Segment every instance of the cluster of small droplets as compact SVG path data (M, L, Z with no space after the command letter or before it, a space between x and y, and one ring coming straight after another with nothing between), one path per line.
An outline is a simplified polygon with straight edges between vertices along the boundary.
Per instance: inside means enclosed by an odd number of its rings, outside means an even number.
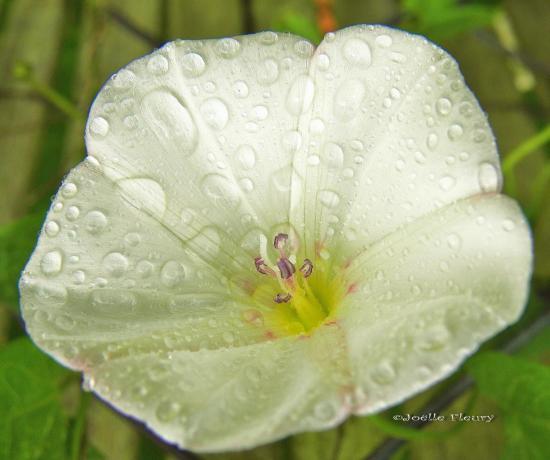
M279 253L279 257L276 263L279 274L265 262L263 258L259 256L254 259L255 266L259 273L280 279L287 290L292 291L294 284L294 276L296 272L295 266L287 255L285 249L286 244L288 240L288 234L280 233L274 237L274 247ZM305 279L313 273L313 266L312 261L306 258L299 270L299 271ZM283 293L277 293L274 297L274 302L279 303L286 303L290 301L292 297L291 292L285 292Z

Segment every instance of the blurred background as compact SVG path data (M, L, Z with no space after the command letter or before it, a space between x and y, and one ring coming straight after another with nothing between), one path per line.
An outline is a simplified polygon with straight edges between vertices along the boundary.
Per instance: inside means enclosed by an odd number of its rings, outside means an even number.
M147 0L0 0L0 459L89 460L224 459L339 460L372 459L550 459L550 399L548 306L550 297L550 199L550 1L544 0ZM79 376L58 366L37 350L26 337L18 313L17 279L33 247L51 198L64 175L84 157L83 132L87 111L100 86L117 69L171 39L229 36L269 29L296 33L318 43L325 32L357 23L381 23L420 33L447 49L458 60L464 75L490 119L502 156L506 192L519 200L530 221L535 241L536 262L528 308L520 322L491 341L450 379L395 408L375 417L353 418L332 431L299 435L245 453L195 456L163 445L140 425L127 420L81 389ZM421 428L391 421L392 413L417 413L434 408L443 413L495 414L492 423L429 423Z

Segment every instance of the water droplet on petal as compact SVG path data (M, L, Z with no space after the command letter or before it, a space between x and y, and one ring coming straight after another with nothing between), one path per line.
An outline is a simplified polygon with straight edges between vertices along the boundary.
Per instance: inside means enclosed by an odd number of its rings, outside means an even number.
M175 401L162 401L157 407L155 414L158 420L163 423L167 423L173 421L178 415L181 409L180 404Z
M157 218L161 218L164 214L166 206L166 199L164 191L158 182L148 178L132 178L120 180L118 184L121 189L123 197L133 206Z
M502 227L505 231L509 232L515 229L515 224L512 220L508 219L504 219L502 223Z
M201 189L206 196L213 200L214 203L219 206L226 209L234 209L240 204L240 193L236 185L224 176L217 174L208 174L203 180L201 184Z
M383 361L376 366L371 373L371 377L374 382L381 385L385 385L389 384L394 380L396 376L396 372L394 366L388 361Z
M249 93L249 88L245 81L239 80L240 81L236 81L233 85L233 94L238 98L243 99L247 97Z
M288 92L286 102L287 108L291 114L297 115L308 110L313 100L315 87L312 79L306 75L300 75L293 82Z
M248 170L252 169L256 162L256 154L254 149L249 145L241 145L237 150L237 158L241 165L243 169Z
M334 115L342 121L348 121L354 118L357 113L365 95L365 88L362 82L358 80L348 80L343 82L336 92L334 99Z
M108 122L105 118L101 117L96 117L91 120L89 127L89 130L94 134L102 137L107 135L110 127Z
M451 190L454 186L456 183L456 179L451 176L447 175L442 177L439 180L439 185L442 190L447 191Z
M387 48L391 46L393 42L391 36L384 34L378 36L375 40L376 44L381 47L383 48Z
M61 252L56 250L46 253L42 258L40 264L41 271L47 276L52 276L57 274L61 271L63 263L63 256Z
M147 69L151 74L156 75L160 75L166 73L169 67L168 59L162 55L158 54L153 56L148 60L147 65Z
M86 230L91 234L95 235L98 234L104 230L108 223L107 218L103 212L97 210L93 210L88 212L84 218Z
M201 75L205 71L206 64L202 56L196 53L191 52L184 55L181 59L181 66L184 74L189 77L196 77Z
M257 73L257 78L259 83L265 85L270 84L276 81L279 75L279 67L276 61L272 59L267 59L262 62L258 68Z
M282 142L284 148L287 152L292 153L296 152L301 146L302 138L301 134L297 131L289 131L285 133L283 137Z
M329 208L333 208L337 206L340 202L340 198L338 194L336 192L329 190L321 190L319 193L319 201L325 206Z
M59 232L60 231L60 227L58 223L57 222L52 220L52 221L47 222L45 226L45 232L48 236L52 237L56 236Z
M460 236L454 233L451 234L447 236L447 243L449 247L450 248L455 250L460 248L462 243Z
M426 143L429 149L434 150L438 143L438 136L434 133L430 133L427 137Z
M342 148L336 143L329 142L325 145L324 154L324 158L326 162L328 167L333 169L342 168L344 161L344 153Z
M116 277L120 277L125 273L128 268L129 263L127 257L122 254L118 252L111 252L104 257L103 262L107 271L108 271L111 276Z
M68 182L63 185L62 190L61 192L64 197L69 198L75 196L78 191L77 187L74 183Z
M241 47L240 42L233 38L222 38L215 44L216 51L220 56L226 59L232 58L236 56L239 51Z
M295 43L294 48L295 51L297 55L304 58L308 58L313 54L314 50L314 46L309 42L305 40L300 40Z
M160 274L161 281L165 286L169 287L173 287L177 285L182 282L185 276L185 270L182 264L176 261L171 260L167 262L162 266Z
M224 102L217 98L210 98L205 101L201 104L200 109L206 123L211 127L216 130L220 130L224 128L227 124L229 119L229 114L228 109Z
M343 48L343 54L345 58L349 63L362 67L368 67L372 61L372 57L370 48L368 44L364 41L357 38L351 38L344 43Z
M443 97L439 99L438 99L436 103L436 109L439 114L443 116L444 116L448 115L451 111L452 107L452 102L447 98Z
M67 209L66 213L66 217L69 221L73 221L77 220L80 214L80 209L76 206L69 206Z
M450 126L447 132L448 136L450 140L454 141L461 137L464 132L463 128L460 124L456 123Z
M480 187L483 192L494 192L498 190L500 185L500 181L499 174L496 168L492 163L485 162L480 165L479 169L478 178Z
M330 66L330 60L329 56L323 53L318 56L316 61L318 69L322 71L326 71Z

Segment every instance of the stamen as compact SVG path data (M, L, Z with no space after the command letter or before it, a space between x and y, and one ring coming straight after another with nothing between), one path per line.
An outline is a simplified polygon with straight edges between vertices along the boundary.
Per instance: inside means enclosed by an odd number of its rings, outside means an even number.
M275 249L279 250L283 249L288 239L288 234L280 233L275 236L274 241L274 245Z
M310 276L312 274L313 270L313 265L311 261L312 260L306 259L305 258L302 267L301 265L300 271L303 275L306 278Z
M274 270L269 267L265 262L262 257L256 257L254 260L255 266L258 272L262 274L267 275L274 277L276 277L277 276Z
M278 260L277 265L281 274L282 279L287 279L291 277L295 272L295 268L291 261L287 258L286 257L282 257Z
M279 293L274 297L274 301L277 303L285 303L289 302L292 296L288 293L284 294Z

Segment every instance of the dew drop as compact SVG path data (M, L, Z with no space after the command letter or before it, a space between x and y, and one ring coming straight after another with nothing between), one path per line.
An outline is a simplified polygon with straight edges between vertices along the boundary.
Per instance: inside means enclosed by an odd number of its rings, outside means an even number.
M224 128L227 124L229 119L229 114L228 109L225 103L218 98L210 98L201 103L200 109L206 123L211 127L216 130L220 130Z
M222 38L216 43L215 48L217 53L223 58L228 59L235 57L239 52L241 47L240 42L233 38Z
M103 262L107 271L111 276L116 277L120 277L125 273L128 268L129 263L127 257L122 254L118 252L111 252L104 257Z
M59 232L60 231L60 227L58 223L57 222L52 220L52 221L47 222L45 226L45 232L48 236L52 237L56 236Z
M302 57L303 58L308 58L313 54L314 50L314 49L313 45L309 42L305 40L298 40L294 45L294 50L298 56Z
M135 247L136 246L141 242L141 236L139 233L135 232L128 232L124 237L124 242L127 246L131 247Z
M268 117L269 113L269 112L266 106L262 105L258 105L258 106L253 107L251 113L251 118L257 121L261 121L266 119Z
M145 121L165 150L174 152L175 154L187 156L194 152L198 141L197 129L194 121L187 107L173 94L164 90L157 90L149 93L143 99L141 105Z
M306 75L300 75L293 82L287 94L286 105L290 113L297 115L308 110L313 100L315 87L312 79Z
M84 219L85 225L86 230L91 234L95 235L100 233L104 230L108 223L107 218L103 212L96 210L92 210L86 214Z
M301 147L302 139L302 135L297 131L293 130L285 133L282 140L283 148L289 153L293 153L297 151Z
M59 315L55 320L56 325L62 329L67 330L71 330L73 329L75 325L75 321L73 319L66 315Z
M180 404L175 401L162 401L157 407L155 414L158 420L163 423L167 423L173 421L178 415L181 409Z
M459 235L452 233L447 236L447 241L448 247L454 250L458 249L461 247L462 241Z
M243 99L247 97L249 93L249 88L245 81L239 80L240 81L236 81L233 85L233 92L234 96L238 98Z
M448 175L444 175L446 176L441 177L438 182L441 189L445 191L448 191L452 189L456 183L456 179L453 177Z
M454 141L461 137L463 135L464 131L463 127L460 124L456 123L451 125L448 129L447 134L450 140Z
M488 162L485 162L480 164L478 175L478 179L480 187L483 192L494 192L498 190L500 182L499 175L498 171L494 165Z
M123 197L133 206L146 212L157 218L161 218L164 214L166 205L166 200L165 193L161 186L157 182L152 179L146 178L132 178L128 179L124 179L118 182L119 187L121 188Z
M327 71L330 66L330 60L329 56L323 53L317 57L317 66L320 71Z
M432 132L427 137L426 143L429 149L434 150L438 143L438 135Z
M336 192L329 190L321 190L319 193L319 201L325 206L329 208L333 208L337 206L340 202L340 198L338 194Z
M241 145L237 150L237 158L240 164L244 170L249 170L253 168L256 162L256 154L254 149L249 145Z
M63 263L63 256L61 252L57 250L55 250L46 253L42 258L40 264L41 271L47 276L52 276L57 274L61 271Z
M419 340L417 344L417 348L422 351L437 351L443 348L448 342L450 338L450 332L445 326L441 325L430 326L427 330L423 330L421 335L419 336Z
M426 163L426 156L420 151L416 151L414 155L414 157L415 161L419 164L423 164Z
M261 43L265 44L266 45L271 45L278 41L278 37L277 33L270 31L264 31L266 32L262 32L257 35Z
M342 121L349 121L355 117L365 96L365 88L362 82L358 80L347 80L340 85L334 97L334 113L336 117Z
M325 127L323 120L319 118L314 118L316 119L311 120L309 127L311 132L314 134L320 134L324 131Z
M249 178L243 178L239 180L239 183L242 189L246 192L252 192L254 189L254 182Z
M184 208L181 212L181 219L182 223L188 225L192 223L194 219L194 211L189 208Z
M183 73L188 77L197 77L202 75L205 70L206 64L202 56L196 53L191 52L184 55L181 59L181 65Z
M135 82L136 78L135 74L131 71L127 69L122 69L111 78L115 87L121 89L126 89L130 88L133 84Z
M136 271L140 277L144 279L145 278L149 277L152 273L154 268L152 263L146 260L142 260L137 263L136 267Z
M84 283L86 279L86 275L84 271L82 270L77 270L72 273L73 282L78 285L79 285Z
M201 188L204 194L212 200L218 206L225 209L233 209L237 208L240 202L240 195L239 191L234 183L224 176L217 174L208 174L203 180L201 184Z
M451 111L452 107L452 102L447 98L443 97L443 98L438 99L436 103L436 109L439 114L443 116L444 116L448 115Z
M94 134L102 137L107 135L110 127L108 122L105 118L101 117L96 117L91 120L89 127L89 130Z
M385 385L389 384L394 380L396 376L396 372L394 366L388 361L383 361L376 366L371 373L371 377L374 382L381 385Z
M508 219L504 219L502 223L502 227L505 231L509 232L515 229L515 224L512 220Z
M260 84L265 85L270 84L276 81L279 75L279 67L276 61L272 59L267 59L262 62L258 68L257 73L257 79Z
M185 276L185 272L184 268L182 264L176 261L171 260L165 263L162 267L160 273L161 282L167 287L174 287L183 281Z
M80 214L80 209L76 206L69 206L67 209L66 214L65 214L67 219L71 221L73 221L77 220Z
M377 45L383 48L387 48L391 46L393 42L392 38L389 35L383 34L376 37L375 41Z
M77 186L73 183L71 182L67 182L69 183L65 183L63 187L61 192L64 197L69 198L73 197L77 194L78 190Z
M151 74L156 75L160 75L165 73L168 71L169 65L168 60L162 55L158 54L153 56L148 60L147 65L147 69Z
M362 67L369 67L372 61L372 56L370 48L368 44L364 41L357 38L351 38L344 43L343 48L343 54L345 58L349 63Z
M343 166L344 158L344 153L342 148L336 143L329 142L325 145L324 154L324 158L326 162L328 167L334 169L340 168Z

